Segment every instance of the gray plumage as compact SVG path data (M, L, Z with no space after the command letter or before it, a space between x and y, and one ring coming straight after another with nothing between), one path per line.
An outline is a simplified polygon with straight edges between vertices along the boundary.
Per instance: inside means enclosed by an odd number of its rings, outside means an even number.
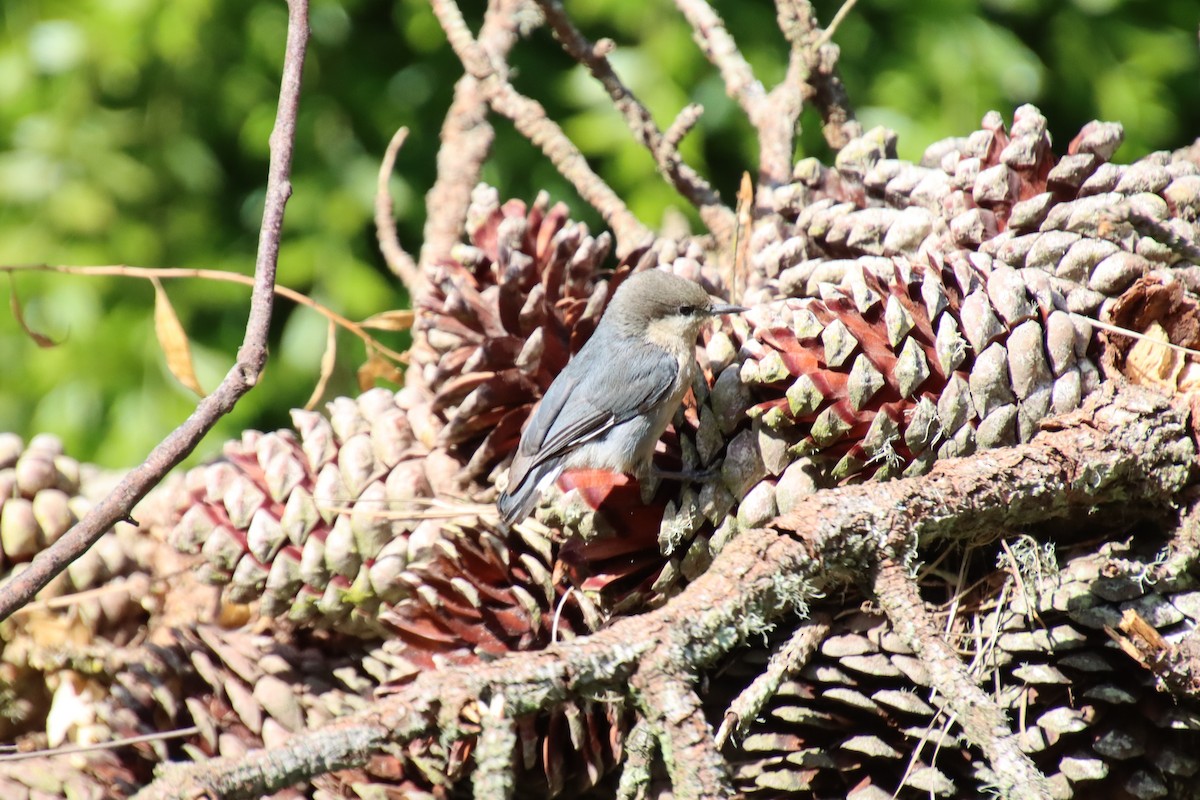
M655 268L631 276L618 289L592 337L552 383L526 425L510 468L508 484L497 503L503 521L510 525L528 516L542 493L564 469L596 469L645 475L655 446L690 385L695 366L694 347L701 326L713 316L745 310L739 307L714 303L698 284Z

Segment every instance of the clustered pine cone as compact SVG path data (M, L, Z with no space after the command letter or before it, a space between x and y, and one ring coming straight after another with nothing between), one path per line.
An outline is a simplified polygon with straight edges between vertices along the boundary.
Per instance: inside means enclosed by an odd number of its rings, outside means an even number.
M1006 710L1021 748L1048 777L1055 797L1198 798L1200 733L1194 722L1194 702L1172 695L1150 668L1140 668L1113 642L1125 619L1136 618L1200 656L1200 583L1192 576L1163 568L1170 555L1161 539L1135 532L1136 545L1110 545L1095 551L1080 533L1059 531L1059 541L1042 545L1025 535L1003 549L994 545L977 554L976 569L949 577L931 572L922 582L949 640L971 666L972 674ZM858 800L981 796L991 779L948 720L928 702L929 672L879 612L854 595L813 605L811 615L830 620L828 635L791 669L758 715L726 750L738 788L749 798L789 796L848 797ZM719 669L706 704L717 725L734 695L761 671L771 648L757 645L731 655Z
M705 332L693 389L655 455L667 469L713 470L711 480L641 487L627 477L568 472L532 518L502 531L490 503L533 404L593 331L615 287L636 269L667 268L724 294L726 283L697 242L659 242L608 266L609 235L594 236L542 196L528 206L482 186L473 197L466 242L434 269L418 307L406 386L332 401L326 413L294 412L295 431L249 432L165 493L176 511L169 540L256 628L241 633L164 614L173 589L152 609L145 649L114 649L100 674L87 676L98 725L117 736L195 725L199 733L94 766L120 797L164 757L236 755L369 703L373 691L450 664L468 664L589 634L616 617L662 604L700 573L737 532L765 524L823 485L920 474L936 459L1029 440L1044 417L1076 408L1105 374L1092 328L1136 280L1162 267L1195 271L1200 170L1194 158L1156 154L1128 167L1107 162L1120 140L1120 127L1093 122L1057 157L1040 113L1026 105L1007 132L996 114L968 138L937 143L919 166L900 162L888 134L872 132L844 148L832 168L801 161L792 184L771 190L773 209L749 231L749 264L736 281L752 311ZM1174 645L1200 617L1190 560L1160 560L1154 548L1118 555L1078 539L968 574L973 585L926 599L948 604L947 628L1012 710L1023 745L1063 797L1159 797L1181 791L1199 770L1197 733L1179 721L1191 698L1174 707L1150 689L1156 677L1108 642L1130 609ZM951 796L987 788L979 757L932 708L920 666L873 609L844 612L840 597L812 610L829 618L829 635L775 690L759 718L725 747L737 786L750 797ZM569 704L516 722L518 770L531 796L576 795L611 780L634 715L622 699ZM48 510L76 491L61 452L0 437L0 525L0 551L6 567L27 559L62 530ZM386 796L449 797L471 766L471 740L450 745L426 740L317 782L319 797L360 789ZM768 650L747 646L709 675L705 710L718 726L730 700L761 672ZM29 465L59 463L48 482L29 484ZM22 669L51 669L27 658Z

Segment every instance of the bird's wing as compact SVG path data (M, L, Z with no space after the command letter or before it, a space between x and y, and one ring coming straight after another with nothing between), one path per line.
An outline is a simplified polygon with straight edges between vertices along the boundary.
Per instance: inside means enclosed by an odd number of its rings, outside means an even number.
M532 468L547 461L564 455L576 447L637 415L645 413L667 398L673 390L679 363L665 350L652 348L653 355L643 353L637 364L629 364L621 368L611 363L597 365L590 359L575 358L553 383L534 413L514 457L510 473L510 486L516 486ZM578 390L586 377L587 392ZM620 352L621 348L609 348L609 352Z

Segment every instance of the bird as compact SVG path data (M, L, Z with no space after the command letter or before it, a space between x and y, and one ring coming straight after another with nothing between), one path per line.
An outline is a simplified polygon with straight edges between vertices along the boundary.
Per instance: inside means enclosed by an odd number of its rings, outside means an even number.
M703 325L716 316L747 311L744 307L716 302L697 283L655 267L631 275L618 288L592 336L552 382L526 424L509 468L508 483L496 501L501 518L508 527L528 517L541 495L565 469L594 469L644 476L649 472L654 448L690 386L696 369L695 342Z

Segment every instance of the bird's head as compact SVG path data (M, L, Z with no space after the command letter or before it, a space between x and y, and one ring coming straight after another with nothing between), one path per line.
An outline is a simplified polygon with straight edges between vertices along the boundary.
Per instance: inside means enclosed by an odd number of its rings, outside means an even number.
M626 335L641 336L673 352L682 351L690 353L702 326L714 316L745 311L743 307L718 302L708 295L699 284L659 269L650 269L632 275L618 288L605 315L605 321Z

